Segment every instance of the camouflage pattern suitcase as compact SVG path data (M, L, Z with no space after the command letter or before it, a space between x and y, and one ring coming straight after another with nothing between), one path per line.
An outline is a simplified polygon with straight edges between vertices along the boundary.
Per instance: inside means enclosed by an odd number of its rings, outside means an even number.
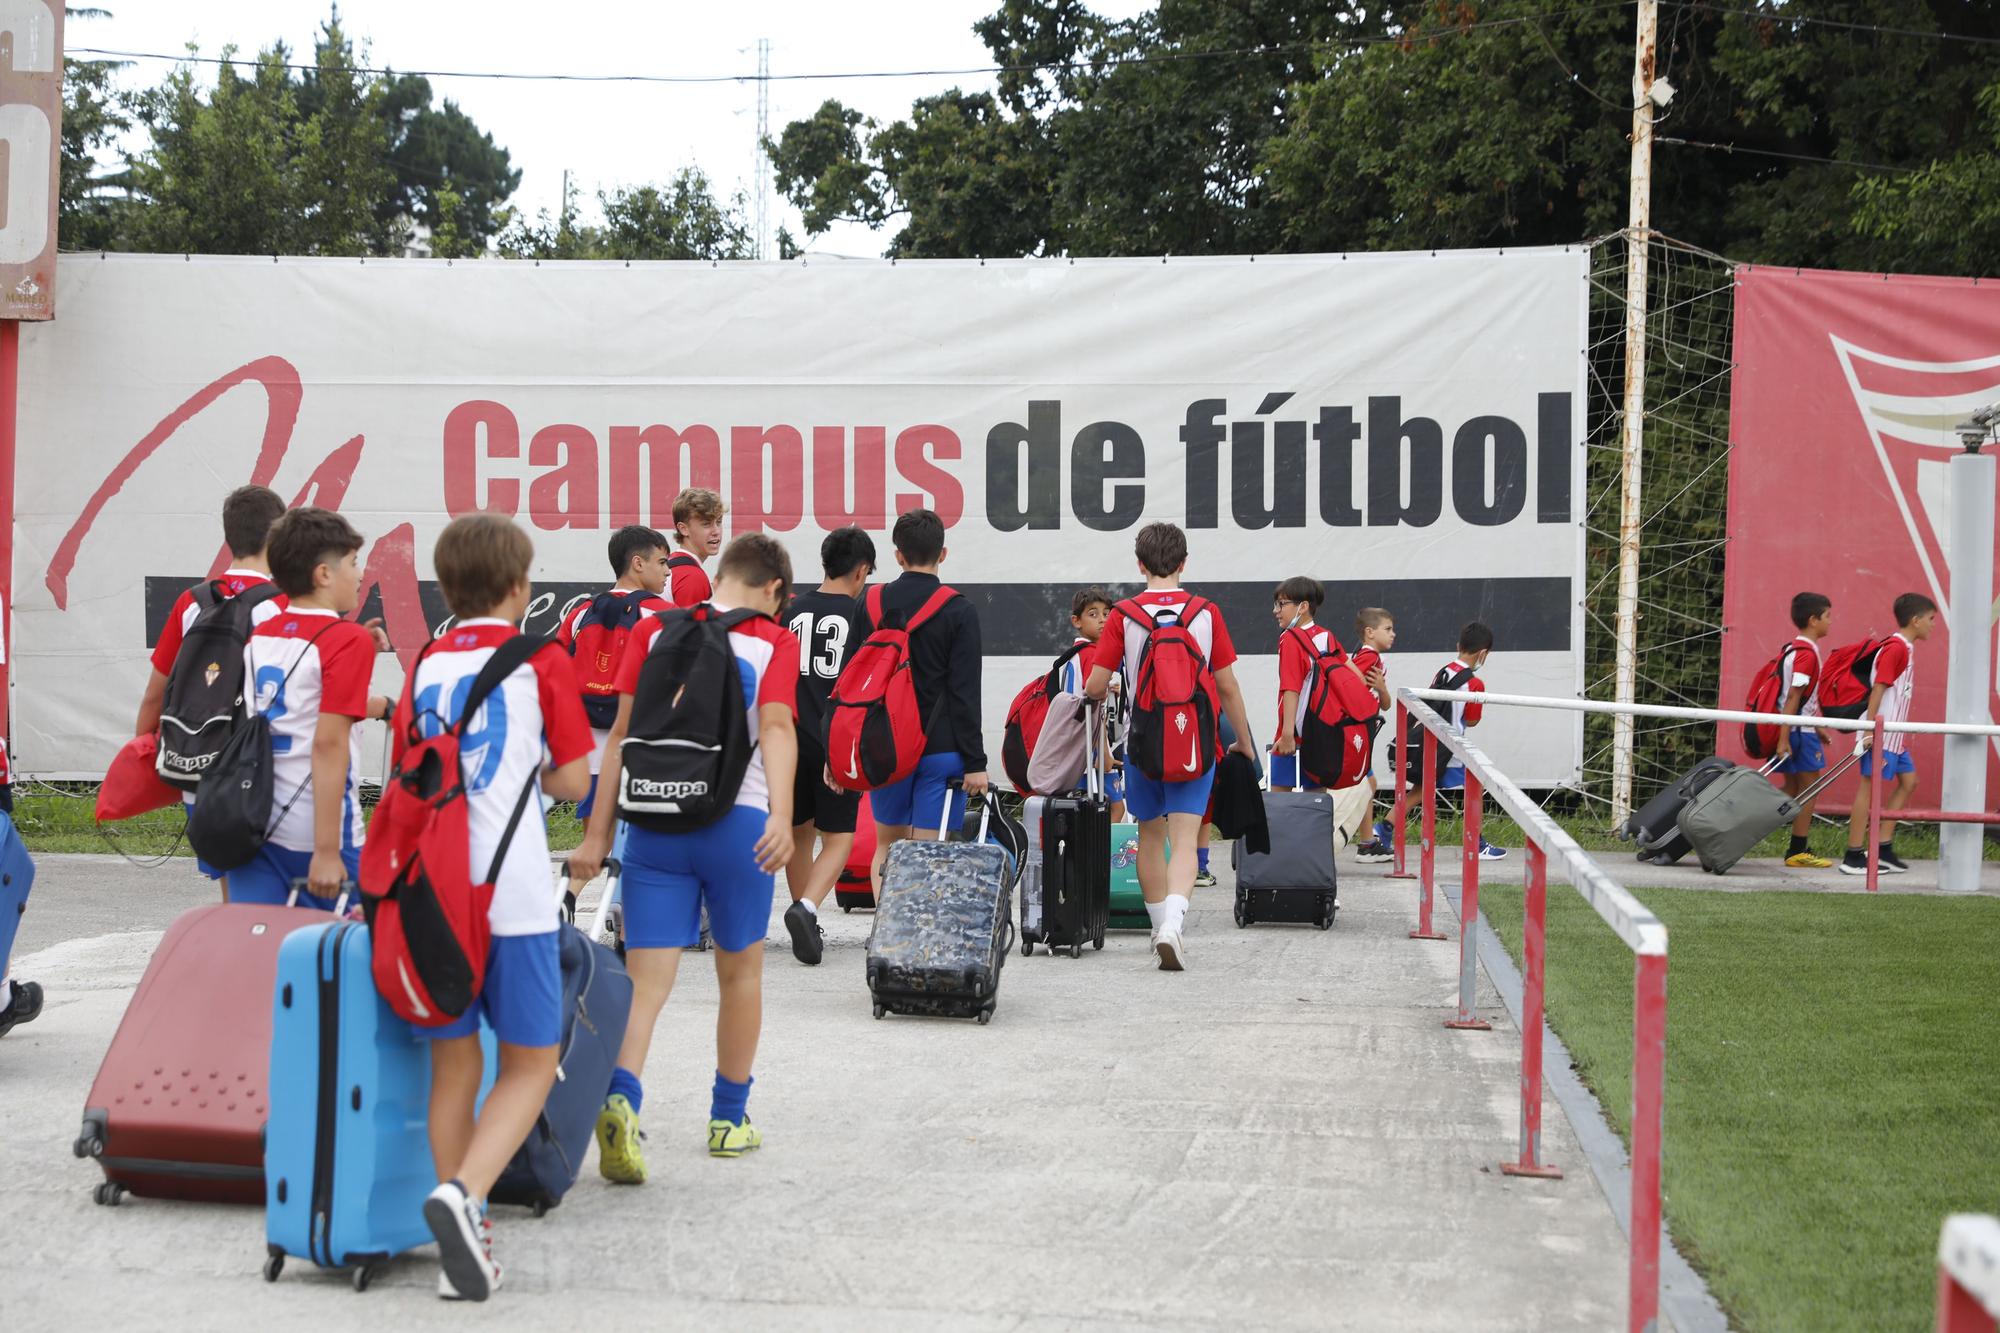
M891 847L883 866L881 892L867 949L866 973L876 1019L888 1013L974 1018L987 1024L995 1008L1001 968L1013 943L1012 892L1020 860L998 845L983 841L988 826L982 817L979 843L902 840Z

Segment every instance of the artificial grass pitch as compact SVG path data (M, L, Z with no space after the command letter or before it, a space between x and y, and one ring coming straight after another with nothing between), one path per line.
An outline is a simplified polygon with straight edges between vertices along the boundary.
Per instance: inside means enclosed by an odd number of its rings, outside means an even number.
M1663 1191L1670 1228L1736 1326L1751 1330L1924 1329L1932 1326L1938 1229L1951 1211L2000 1211L2000 901L1994 898L1635 889L1670 930ZM1550 885L1548 919L1547 1008L1549 1019L1629 1149L1633 960L1627 948L1566 885ZM1519 965L1522 898L1518 886L1482 885L1480 907Z

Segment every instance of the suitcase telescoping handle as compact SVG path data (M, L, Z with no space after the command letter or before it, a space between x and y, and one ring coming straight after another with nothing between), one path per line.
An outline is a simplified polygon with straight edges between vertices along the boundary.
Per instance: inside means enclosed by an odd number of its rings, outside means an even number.
M963 789L963 776L954 776L947 780L938 829L940 842L945 840L946 832L951 826L950 815L954 793ZM982 799L980 824L974 843L982 843L986 841L994 799L989 788L989 793Z
M589 938L596 939L604 926L622 874L622 863L617 856L607 856L602 864L601 874L606 877L605 887L598 900L596 916L587 928L578 923L578 904L575 892L569 886L574 882L569 858L561 858L560 896L563 919L576 926Z
M344 916L349 902L358 887L353 880L343 880L332 913L336 917ZM292 880L286 903L288 907L298 906L299 895L307 890L308 881L301 877Z
M1839 763L1829 769L1797 798L1801 802L1813 801L1825 788L1858 762L1865 751L1856 749Z

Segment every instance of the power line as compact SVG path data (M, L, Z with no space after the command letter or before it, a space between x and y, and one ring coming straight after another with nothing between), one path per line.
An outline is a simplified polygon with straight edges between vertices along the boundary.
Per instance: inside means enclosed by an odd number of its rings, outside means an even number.
M1117 67L1279 56L1308 56L1322 52L1378 45L1407 45L1597 11L1625 8L1627 0L1608 1L1536 14L1455 24L1437 29L1378 35L1356 35L1341 39L1295 45L1264 45L1040 62L949 68L807 72L763 75L773 82L797 82L910 78L941 78L1050 71L1094 72ZM277 67L294 72L346 73L356 75L590 83L626 83L688 85L759 82L758 73L683 75L627 73L623 74L542 73L495 71L396 69L385 67L341 66L322 67L315 62L279 61ZM262 57L224 57L78 47L69 49L71 55L213 65L247 66L260 63Z
M1810 25L1876 34L1985 45L2000 45L2000 37L1900 28L1807 15L1766 10L1725 8L1707 3L1703 0L1663 0L1675 7L1725 15L1758 19L1780 24Z
M1802 154L1662 136L1655 136L1656 143L1710 150L1733 154L1744 154L1811 163L1838 165L1859 169L1904 174L1915 172L1921 168L1863 162L1822 156Z

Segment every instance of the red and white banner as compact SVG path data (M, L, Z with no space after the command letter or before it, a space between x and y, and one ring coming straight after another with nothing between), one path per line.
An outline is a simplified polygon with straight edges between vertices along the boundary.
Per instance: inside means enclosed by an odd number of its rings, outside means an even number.
M1728 522L1720 706L1742 707L1752 675L1793 633L1787 609L1793 593L1810 589L1833 599L1833 628L1827 648L1896 629L1890 605L1903 591L1925 592L1942 608L1936 634L1916 648L1913 720L1943 721L1950 633L1994 634L2000 607L1955 605L1946 558L1949 460L1962 446L1951 428L1979 407L2000 400L2000 284L1963 279L1746 268L1737 273ZM1938 806L1941 740L1919 736L1910 745L1920 776L1915 806ZM1741 727L1726 727L1722 752L1742 758ZM1845 809L1852 780L1836 786L1830 805ZM1989 758L1988 791L2000 790L2000 765Z

